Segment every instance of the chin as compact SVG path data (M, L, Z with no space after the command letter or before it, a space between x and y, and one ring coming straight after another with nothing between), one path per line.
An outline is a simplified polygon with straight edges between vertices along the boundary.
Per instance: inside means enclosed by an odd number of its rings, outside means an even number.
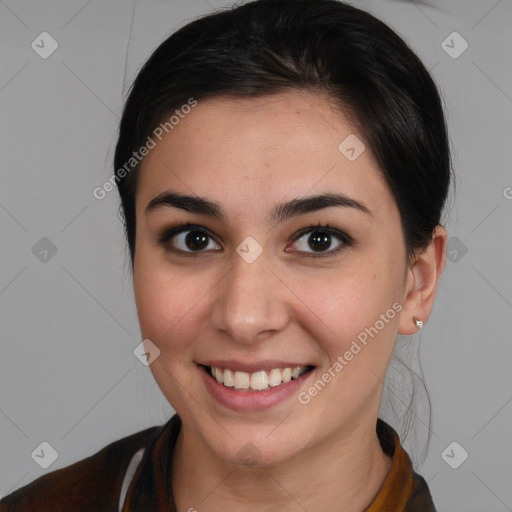
M203 432L206 436L205 441L216 456L228 464L243 467L263 467L274 466L288 461L304 450L308 443L307 439L294 438L291 433L284 430L278 433L266 427L263 433L260 426L249 429L251 433L244 433L238 432L230 436L226 431L219 427L217 436L212 436L213 431Z

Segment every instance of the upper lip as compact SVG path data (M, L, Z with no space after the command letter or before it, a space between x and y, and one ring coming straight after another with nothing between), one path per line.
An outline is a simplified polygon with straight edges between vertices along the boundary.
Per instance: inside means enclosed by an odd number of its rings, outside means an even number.
M298 367L314 366L307 363L283 361L281 360L264 360L257 362L246 362L234 360L222 360L218 359L216 360L208 360L197 362L199 364L207 366L249 373L253 373L262 370L270 370L275 368Z

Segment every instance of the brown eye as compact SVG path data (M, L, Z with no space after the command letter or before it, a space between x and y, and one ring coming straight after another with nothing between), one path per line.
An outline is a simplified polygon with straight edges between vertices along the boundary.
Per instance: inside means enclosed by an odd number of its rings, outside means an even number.
M328 225L320 225L316 226L311 226L305 230L302 230L294 245L297 245L297 251L308 255L305 257L320 257L329 256L337 253L347 246L353 245L353 240L346 234Z
M202 253L209 249L219 249L220 247L206 231L200 228L192 226L185 227L181 226L166 231L159 237L158 242L164 246L169 251L177 253L183 253L187 255L195 253Z
M208 244L208 235L202 232L198 231L188 231L186 235L183 240L184 245L191 250L200 250L205 248Z

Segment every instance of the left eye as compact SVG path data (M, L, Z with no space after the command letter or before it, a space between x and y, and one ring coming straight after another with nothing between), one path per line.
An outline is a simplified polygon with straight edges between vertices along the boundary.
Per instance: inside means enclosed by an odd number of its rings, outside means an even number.
M305 231L302 231L294 245L298 245L297 251L307 253L309 255L305 257L317 257L328 256L338 252L345 246L349 246L352 242L349 236L327 225L307 228ZM333 237L338 239L338 244L333 250ZM307 251L308 248L312 249L312 252Z

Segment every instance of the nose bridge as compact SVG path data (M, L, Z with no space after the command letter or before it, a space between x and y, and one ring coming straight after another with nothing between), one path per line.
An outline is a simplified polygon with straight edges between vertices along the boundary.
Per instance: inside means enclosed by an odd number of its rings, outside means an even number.
M219 293L215 303L212 317L216 328L228 332L231 338L241 343L252 343L260 338L266 338L270 331L277 331L283 328L287 322L286 308L282 296L281 284L267 267L268 263L264 251L253 261L238 254L233 254L233 262L230 270L220 286ZM239 249L243 249L243 244Z

